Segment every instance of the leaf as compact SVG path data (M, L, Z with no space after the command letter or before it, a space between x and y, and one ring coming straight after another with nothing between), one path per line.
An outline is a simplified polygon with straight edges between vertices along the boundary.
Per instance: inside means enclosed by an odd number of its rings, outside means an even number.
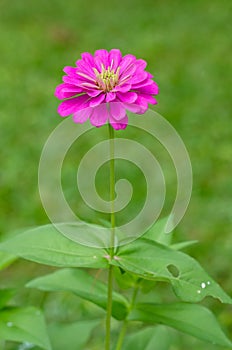
M69 324L54 323L49 325L48 330L50 337L52 345L52 349L57 350L62 350L66 349L69 350L73 350L82 349L87 342L93 330L99 322L98 320L92 320L90 321L82 321Z
M120 289L125 290L136 287L139 285L140 290L144 293L147 293L153 289L156 283L157 282L145 279L144 279L135 274L129 273L126 271L119 268L118 268L114 270L114 276Z
M116 280L119 287L123 290L134 288L136 284L137 286L138 277L135 275L121 270L117 268L117 269L114 270L114 276Z
M15 255L10 254L5 252L0 251L0 270L1 270L7 267L16 260L16 259Z
M116 265L127 271L138 275L146 279L161 281L165 281L171 283L175 294L182 300L188 302L198 302L207 296L211 296L217 298L222 302L231 304L232 300L223 290L203 269L197 261L182 252L176 251L168 247L147 239L140 238L129 245L120 247L117 255L117 259L112 260L112 264Z
M172 340L170 336L170 331L166 328L168 327L161 326L157 326L155 327L147 327L135 333L131 333L126 337L124 347L123 345L123 350L130 350L134 349L139 350L168 350L172 344Z
M26 308L17 308L6 310L0 312L0 339L19 342L28 342L38 346L46 350L51 350L51 348L46 330L46 327L43 315L40 310L33 307Z
M172 249L176 250L180 250L187 247L197 243L199 241L195 240L194 240L183 242L172 244L171 244L173 237L173 232L169 233L165 233L165 228L168 221L168 217L166 217L161 219L154 223L154 225L147 231L143 237L144 238L149 239L155 241L164 245L170 246Z
M45 225L26 231L23 233L18 235L11 239L0 244L0 249L7 252L32 261L43 264L61 267L78 267L101 268L107 268L108 264L107 259L103 257L106 253L105 249L88 247L68 239L62 234L52 225Z
M107 304L107 285L101 282L84 271L76 269L62 269L46 276L37 278L31 281L27 285L27 287L34 288L47 291L69 291L74 293L80 297L93 303L97 305L106 310ZM129 306L127 301L124 297L117 293L113 291L113 299L112 314L116 319L120 320L125 319L128 313L128 308Z
M142 303L136 305L134 310L132 310L128 318L130 321L141 321L147 323L159 323L167 325L185 333L189 334L202 340L222 346L232 347L232 343L226 336L221 329L215 317L210 310L200 305L183 303L163 304Z
M11 289L0 289L0 309L4 308L8 301L12 298L15 293L15 290Z
M155 222L151 228L143 235L143 238L146 238L160 243L168 246L170 245L173 237L173 232L169 233L166 233L165 230L166 225L168 221L169 217L165 217Z
M170 247L175 250L180 250L195 244L199 242L196 240L190 240L192 241L187 241L176 243L171 245Z

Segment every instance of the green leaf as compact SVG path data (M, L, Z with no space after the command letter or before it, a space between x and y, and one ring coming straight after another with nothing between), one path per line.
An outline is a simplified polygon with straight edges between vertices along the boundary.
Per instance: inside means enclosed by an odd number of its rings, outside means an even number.
M143 238L149 239L162 244L165 245L169 246L173 249L176 250L180 250L187 247L192 245L198 243L198 240L194 240L183 242L172 244L171 244L173 237L173 232L169 233L165 233L165 229L168 219L168 217L164 217L166 218L161 219L154 223L154 225L144 234Z
M200 305L183 303L163 304L142 303L136 305L134 310L132 310L128 318L130 321L141 321L147 323L159 323L167 325L185 333L189 334L202 340L222 346L232 347L232 343L226 336L221 329L215 317L210 310Z
M196 240L190 240L192 241L187 241L176 243L171 245L170 247L175 250L180 250L195 244L199 242Z
M135 275L122 270L117 268L117 269L114 270L114 276L117 282L119 287L123 290L134 288L136 284L137 286L138 277Z
M182 300L188 302L198 302L207 296L211 296L217 298L222 302L231 304L232 300L223 290L203 269L197 261L182 252L176 251L168 247L147 239L140 238L128 245L120 247L117 256L111 263L120 267L126 271L136 274L146 279L161 281L165 281L171 283L175 294Z
M173 232L167 233L165 232L165 228L169 217L165 217L155 222L151 228L143 235L143 238L146 238L160 243L168 246L170 245L173 237Z
M5 251L10 254L14 254L18 256L38 263L61 267L78 267L101 268L107 268L108 264L107 260L104 256L107 254L105 249L88 247L68 239L62 234L52 225L45 225L26 231L23 233L18 235L11 239L0 244L0 250Z
M46 350L51 350L49 339L47 334L46 329L45 323L43 315L40 310L33 307L29 307L27 308L17 308L6 310L0 312L0 339L19 342L28 342L38 346Z
M56 323L49 325L48 330L51 339L52 349L57 350L62 350L66 349L69 350L73 350L82 349L87 342L93 330L100 321L92 320L90 321L83 321L77 322L70 324L66 324Z
M12 298L15 293L15 290L11 289L0 289L0 309L4 308L8 301Z
M139 350L168 350L172 344L172 340L170 336L170 332L168 328L164 326L158 326L154 327L147 327L135 333L130 334L126 337L124 347L123 345L123 350L130 350L134 349Z
M16 258L15 255L10 254L5 252L0 251L0 270L1 270L7 267L13 262L17 259Z
M107 285L106 285L90 275L86 272L82 270L74 269L62 269L46 276L37 278L31 281L27 285L27 287L34 288L47 291L69 291L74 293L80 297L93 303L97 305L106 310L107 304ZM128 308L129 306L127 301L124 297L117 293L113 291L113 299L112 314L116 319L120 320L125 319L128 313Z
M126 271L119 268L118 268L114 270L114 276L116 280L118 285L122 290L126 290L128 289L137 287L139 285L140 290L144 293L148 293L149 291L153 289L156 283L157 282L145 279L144 279L135 274L129 273Z

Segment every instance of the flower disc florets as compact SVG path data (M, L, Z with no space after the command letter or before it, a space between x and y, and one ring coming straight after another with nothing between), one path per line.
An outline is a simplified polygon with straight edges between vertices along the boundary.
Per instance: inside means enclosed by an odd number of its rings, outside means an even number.
M63 69L66 74L63 78L64 83L58 86L55 93L56 97L64 101L60 105L57 112L64 117L72 114L74 122L79 123L83 123L88 119L90 119L91 124L98 127L103 125L108 122L112 125L114 129L124 129L128 123L128 118L126 114L126 110L139 114L143 114L148 108L149 103L154 104L158 103L152 95L158 94L158 85L152 80L153 76L149 73L145 71L146 65L145 61L129 54L122 57L120 50L113 49L109 52L103 49L96 51L94 55L87 53L82 53L82 59L76 62L76 67L72 67L68 66Z
M93 70L96 76L96 83L99 88L105 92L109 92L114 89L114 88L117 84L119 79L119 75L120 67L118 67L115 73L113 68L112 70L113 61L112 59L111 66L112 67L108 67L108 69L105 68L103 64L102 65L102 69L100 74L96 68L93 68Z

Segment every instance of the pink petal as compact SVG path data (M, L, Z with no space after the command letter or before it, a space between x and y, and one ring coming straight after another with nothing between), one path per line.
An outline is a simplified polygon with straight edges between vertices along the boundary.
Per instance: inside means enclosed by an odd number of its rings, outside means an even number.
M81 83L79 79L78 81L78 77L77 75L75 76L63 76L62 79L64 82L65 83L67 83L73 85L77 85Z
M93 56L89 53L87 52L83 52L81 56L83 60L84 61L90 65L91 66L95 65L94 64L94 60Z
M143 71L139 71L141 70L138 71L137 70L131 79L130 83L133 84L139 83L140 82L146 79L147 77L147 72Z
M116 92L128 92L131 88L131 84L128 84L124 83L126 84L122 84L116 85L116 87L111 91Z
M86 73L83 71L79 71L76 73L78 76L78 78L84 81L90 82L94 82L95 84L96 80L96 79L94 75L92 74Z
M92 83L86 82L82 82L84 83L78 84L82 87L84 87L88 89L92 89L96 90L96 85Z
M123 93L119 92L118 91L117 96L120 100L120 101L128 103L133 103L135 102L137 98L137 94L134 92L129 92Z
M157 100L151 95L147 94L142 94L138 95L141 96L139 97L145 101L143 102L144 104L147 103L153 104L157 104Z
M101 73L102 71L102 66L103 64L101 59L98 55L94 60L95 60L95 65L98 72Z
M82 60L78 60L76 63L78 71L79 72L85 73L88 76L94 79L95 77L95 75L93 69L94 65L90 65L84 61Z
M106 96L106 102L110 102L114 100L115 100L116 96L116 93L112 92L108 92Z
M76 67L66 66L63 68L63 71L68 75L74 76L73 75L75 76L78 69Z
M90 117L90 121L93 126L99 127L105 124L109 118L109 113L107 109L107 104L102 104L94 108L92 113Z
M91 115L91 114L93 110L93 109L89 107L90 108L86 108L74 113L73 117L73 121L76 123L81 123L81 124L88 120Z
M89 102L89 96L87 95L82 95L75 98L68 100L63 101L59 106L58 109L58 113L63 117L67 116L74 113L79 110L84 108L88 107Z
M141 107L147 109L148 107L148 101L141 96L141 94L140 94L135 102L137 104Z
M83 67L73 67L67 66L63 69L67 76L76 81L76 80L80 82L86 81L89 82L94 82L96 81L94 72L93 72L92 68L87 70L88 66L87 64L83 64L83 62L81 59L81 65L83 65Z
M129 65L126 69L122 70L120 70L120 75L119 73L120 78L119 80L120 82L123 81L130 79L135 73L135 75L137 74L136 71L136 65L133 63Z
M85 89L86 93L91 97L95 97L102 93L102 90L98 89L93 89L91 90Z
M126 128L128 124L128 118L126 114L125 117L119 121L115 120L111 115L110 118L110 123L112 127L116 130L122 130Z
M132 89L136 89L141 87L144 86L150 85L154 82L150 79L148 78L145 78L145 79L139 82L135 83L132 82Z
M109 59L108 61L109 55L108 51L104 49L99 49L101 50L96 50L94 56L94 60L97 66L100 70L98 71L101 71L101 63L103 63L106 69L108 68L109 64Z
M130 54L126 55L122 58L122 60L120 64L120 74L122 74L125 70L126 72L126 69L134 63L135 63L136 59L135 56L134 56Z
M95 107L97 106L104 101L105 97L105 94L100 94L100 95L91 99L89 105L91 107Z
M118 102L111 102L110 105L110 114L114 120L120 120L124 118L125 118L126 114L125 108L124 107L122 103Z
M124 106L126 110L128 110L133 113L138 114L140 114L144 113L143 109L140 109L142 108L138 105L134 103L133 104L123 103Z
M146 94L157 95L159 92L158 85L154 82L152 82L152 84L144 86L142 86L139 88L137 90L142 93Z
M146 61L142 59L138 59L137 61L136 59L136 64L137 68L139 68L143 70L146 68L147 64L147 62Z
M55 90L55 95L57 98L63 100L61 99L69 98L78 94L79 93L83 92L84 91L80 88L74 85L66 84L65 83L57 86Z
M120 63L122 59L122 55L120 51L121 50L116 49L112 49L109 54L109 64L114 71L115 73L117 69L120 64Z

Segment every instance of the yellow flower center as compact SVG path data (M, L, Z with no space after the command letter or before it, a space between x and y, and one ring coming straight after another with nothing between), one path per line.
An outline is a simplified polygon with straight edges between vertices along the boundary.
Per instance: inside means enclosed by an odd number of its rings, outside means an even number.
M100 74L96 68L93 68L96 78L96 85L97 85L99 89L103 90L105 92L109 92L114 89L114 88L117 84L119 79L119 75L120 67L117 68L116 72L114 72L114 69L110 68L113 66L112 65L106 69L103 64L101 65L102 69Z

